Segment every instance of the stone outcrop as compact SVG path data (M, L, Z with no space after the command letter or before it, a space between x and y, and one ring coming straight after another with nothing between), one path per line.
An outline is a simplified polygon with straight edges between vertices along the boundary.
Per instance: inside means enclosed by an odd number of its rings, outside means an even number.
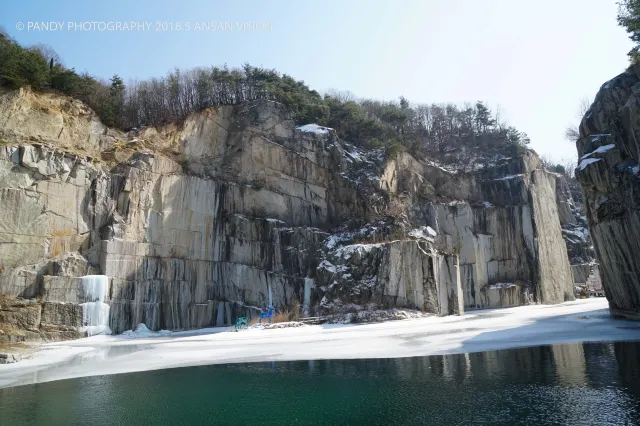
M320 304L329 309L355 303L361 307L373 301L390 307L399 302L404 306L444 314L458 313L468 309L522 305L529 303L558 303L574 299L571 272L562 236L556 201L556 175L544 171L535 153L527 152L521 158L500 160L492 167L470 174L455 174L431 164L421 162L405 153L383 163L378 180L380 189L400 195L387 204L395 218L392 225L384 221L373 222L359 229L333 233L327 245L327 255L318 268L318 292L323 298ZM375 163L380 154L356 152L354 163ZM406 239L416 241L408 245Z
M598 262L603 286L612 314L634 319L640 319L640 225L640 97L640 67L636 65L603 85L580 124L580 138L577 142L579 164L576 170L576 177L582 186L586 215Z
M109 277L110 328L117 334L144 322L150 330L199 328L232 324L238 316L254 317L269 304L279 309L299 309L307 315L337 313L350 310L404 307L442 315L462 313L465 309L562 302L573 298L573 285L556 202L557 175L546 172L532 150L513 158L502 157L472 173L457 173L403 152L390 158L382 149L365 152L339 139L333 130L313 125L296 128L287 109L268 100L209 109L186 118L185 123L133 130L125 134L104 128L83 105L61 96L34 94L25 90L0 95L0 293L20 299L37 299L41 333L82 331L85 294L78 276L100 273Z
M562 231L567 250L573 276L576 297L587 297L590 291L586 283L601 283L599 269L595 257L595 253L588 228L582 196L578 182L573 178L568 179L563 175L558 174L556 180L556 198Z

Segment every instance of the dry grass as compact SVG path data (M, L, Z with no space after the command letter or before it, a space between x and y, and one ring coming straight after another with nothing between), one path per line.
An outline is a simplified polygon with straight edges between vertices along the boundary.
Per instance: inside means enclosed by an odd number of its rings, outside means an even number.
M0 323L0 335L20 335L24 333L24 331L12 324L4 323ZM28 346L23 343L17 342L11 342L2 340L4 341L0 341L0 350L18 349L23 348L28 348ZM0 307L8 306L14 298L8 296L4 294L0 294Z
M288 310L283 310L274 314L272 321L274 323L278 323L287 322L291 321L290 316L291 318L291 312L287 309Z
M76 232L72 229L66 228L68 229L53 229L50 234L53 237L64 237L73 235Z
M0 331L5 334L20 334L22 330L16 327L12 324L2 323L0 323Z
M10 305L13 301L15 299L5 294L0 293L0 308Z
M0 351L6 350L17 349L25 349L29 348L29 346L23 343L14 343L2 341L0 341Z
M5 335L18 335L23 333L23 331L12 324L0 322L0 334ZM0 310L8 306L16 299L5 294L0 294ZM22 344L13 343L4 341L0 341L0 349L9 349L15 347L21 347Z
M280 323L294 321L298 321L300 317L299 310L296 303L290 308L283 309L275 313L272 318L272 323ZM252 320L249 325L258 324L260 322L259 317ZM262 324L270 322L268 319L264 319Z

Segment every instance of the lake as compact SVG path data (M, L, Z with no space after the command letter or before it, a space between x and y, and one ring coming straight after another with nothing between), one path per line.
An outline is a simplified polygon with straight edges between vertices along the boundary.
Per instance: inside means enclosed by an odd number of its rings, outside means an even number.
M0 389L0 425L180 425L184 424L259 425L321 424L332 425L434 425L495 424L579 425L596 424L627 425L640 424L640 342L622 342L618 343L578 343L466 354L407 358L245 363L182 368L72 379Z

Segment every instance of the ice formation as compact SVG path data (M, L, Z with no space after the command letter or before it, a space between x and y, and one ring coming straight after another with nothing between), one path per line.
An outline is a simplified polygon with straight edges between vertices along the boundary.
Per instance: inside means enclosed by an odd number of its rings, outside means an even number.
M83 325L88 336L99 334L111 334L111 330L109 327L109 318L110 306L104 303L107 295L109 282L107 276L103 275L90 275L81 277L84 291L85 303L81 304L83 311Z
M310 300L312 290L315 286L314 280L308 277L304 279L304 283L303 306L303 316L309 316Z

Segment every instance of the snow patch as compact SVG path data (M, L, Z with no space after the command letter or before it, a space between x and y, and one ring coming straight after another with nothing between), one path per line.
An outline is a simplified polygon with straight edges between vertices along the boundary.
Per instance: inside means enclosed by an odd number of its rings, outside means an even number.
M340 235L330 235L326 243L326 247L329 249L333 249L343 241L344 237Z
M408 235L415 238L421 238L433 241L433 236L434 238L437 234L435 230L429 226L425 227L424 226L419 228L413 229L409 231Z
M608 151L616 146L615 144L609 144L600 147L593 151L582 156L580 160L583 160L589 157L594 154L604 153ZM598 135L592 135L592 137L595 136L600 136Z
M280 323L268 324L263 326L263 329L277 329L290 328L294 328L306 326L305 324L301 322L292 321L290 322L284 322Z
M341 247L335 252L336 256L341 257L345 259L349 259L352 255L358 252L362 252L366 253L370 252L374 248L378 248L382 246L382 244L355 244Z
M512 283L497 283L495 284L494 284L487 286L487 289L491 290L495 290L502 289L511 288L516 286L516 284Z
M567 234L569 236L578 237L581 241L585 242L587 241L589 237L589 233L588 229L581 227L577 228L572 229L574 230L568 229L562 229L563 234Z
M433 161L429 160L425 160L425 163L431 166L441 170L445 172L453 174L457 174L458 172L457 170L449 169L444 167Z
M357 305L345 305L344 309L356 309L357 312L341 314L335 314L327 316L326 324L341 324L364 323L372 323L399 320L415 319L433 317L435 314L429 314L418 311L401 309L379 310L359 310L362 308Z
M161 330L156 332L149 330L145 323L141 323L136 326L135 330L128 330L123 332L122 335L131 338L153 337L164 336L169 336L173 334L171 331L165 330Z
M578 166L580 170L584 170L585 168L591 164L595 163L602 160L601 158L594 158L596 159L590 158L586 158L588 159L583 159Z
M505 176L498 178L492 180L508 180L522 177L525 175L523 174L514 174L516 175L511 175Z
M318 124L308 124L302 126L296 127L296 130L302 132L318 134L328 134L330 130L334 130L332 128L316 125Z
M326 260L323 260L317 267L316 269L324 269L331 273L336 273L336 266Z
M286 223L283 221L278 219L272 218L266 218L264 219L268 222L277 223Z

